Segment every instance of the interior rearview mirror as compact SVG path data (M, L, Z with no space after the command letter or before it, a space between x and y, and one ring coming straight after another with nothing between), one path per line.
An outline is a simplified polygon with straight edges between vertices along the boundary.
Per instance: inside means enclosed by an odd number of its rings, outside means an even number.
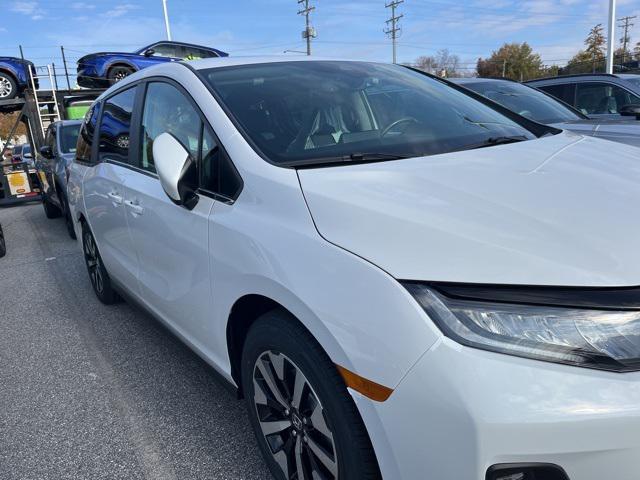
M622 107L621 106L620 113L623 116L635 116L639 121L640 119L640 104L634 104L630 105L626 105Z
M44 146L40 147L40 153L44 158L49 159L53 158L53 152L50 146Z
M148 57L154 55L155 51L153 48L150 48L144 51L144 56Z
M198 201L198 196L196 192L198 180L197 176L196 163L188 151L172 134L164 132L153 140L153 156L156 169L160 182L167 196L177 205L181 205L190 210L194 208Z

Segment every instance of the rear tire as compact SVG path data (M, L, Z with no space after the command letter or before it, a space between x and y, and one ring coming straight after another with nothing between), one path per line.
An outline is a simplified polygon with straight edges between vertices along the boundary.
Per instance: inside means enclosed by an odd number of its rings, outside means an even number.
M88 226L84 222L82 226L83 238L83 249L85 261L93 289L99 300L104 304L108 305L116 303L119 299L119 297L112 286L110 278L103 263L94 238Z
M110 85L112 85L120 81L135 72L132 68L125 66L115 66L110 69L108 73L108 78Z
M49 219L59 218L62 214L62 212L59 207L58 207L47 200L46 195L43 199L43 206L45 213L46 217Z
M17 82L15 80L12 76L4 72L0 72L0 100L7 100L15 98L17 96L18 92Z
M274 478L281 480L309 480L313 478L361 480L377 480L381 478L375 455L362 419L335 366L314 338L287 312L275 310L261 316L251 327L243 349L241 369L242 385L251 423L261 451Z

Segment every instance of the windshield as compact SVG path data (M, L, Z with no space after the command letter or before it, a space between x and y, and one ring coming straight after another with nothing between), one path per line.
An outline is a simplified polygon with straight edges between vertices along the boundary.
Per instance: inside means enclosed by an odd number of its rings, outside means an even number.
M444 83L400 66L361 62L313 61L259 64L208 69L201 72L243 131L244 135L273 163L292 165L360 155L387 155L397 157L430 155L467 149L499 138L518 137L524 140L536 138L531 132L494 110Z
M60 137L60 143L61 153L65 154L72 153L76 153L76 146L80 128L80 123L72 125L66 125L61 128L59 133Z
M578 120L584 118L558 101L537 90L530 87L513 82L501 81L479 81L466 83L462 85L531 120L544 124L550 124Z

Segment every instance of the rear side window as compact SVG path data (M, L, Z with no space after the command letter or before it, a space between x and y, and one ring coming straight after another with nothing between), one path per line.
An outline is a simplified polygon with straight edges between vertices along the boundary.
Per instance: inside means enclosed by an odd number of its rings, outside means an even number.
M101 110L101 103L94 103L92 107L88 110L81 128L77 143L76 160L84 162L91 162L91 153L94 135L95 133L97 121Z
M117 94L111 97L104 102L102 118L100 125L98 158L100 162L109 160L124 163L130 163L129 158L129 152L131 119L135 102L136 86Z
M618 114L621 108L627 105L636 104L640 103L640 98L634 95L623 88L611 83L597 82L585 83L578 84L577 107L586 114Z
M555 84L553 85L549 85L538 87L540 89L569 104L569 105L576 106L576 95L575 97L576 88L575 84Z

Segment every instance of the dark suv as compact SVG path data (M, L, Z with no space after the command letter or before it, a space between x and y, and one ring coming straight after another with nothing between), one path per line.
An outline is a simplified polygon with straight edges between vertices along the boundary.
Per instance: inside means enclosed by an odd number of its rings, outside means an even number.
M29 76L29 68L33 71L34 67L31 62L14 57L0 57L0 100L9 100L21 94L28 86L30 81ZM39 86L36 83L36 88Z
M530 81L528 85L538 88L556 97L591 117L603 115L617 117L621 115L637 116L640 108L640 75L632 74L582 74L557 77Z

